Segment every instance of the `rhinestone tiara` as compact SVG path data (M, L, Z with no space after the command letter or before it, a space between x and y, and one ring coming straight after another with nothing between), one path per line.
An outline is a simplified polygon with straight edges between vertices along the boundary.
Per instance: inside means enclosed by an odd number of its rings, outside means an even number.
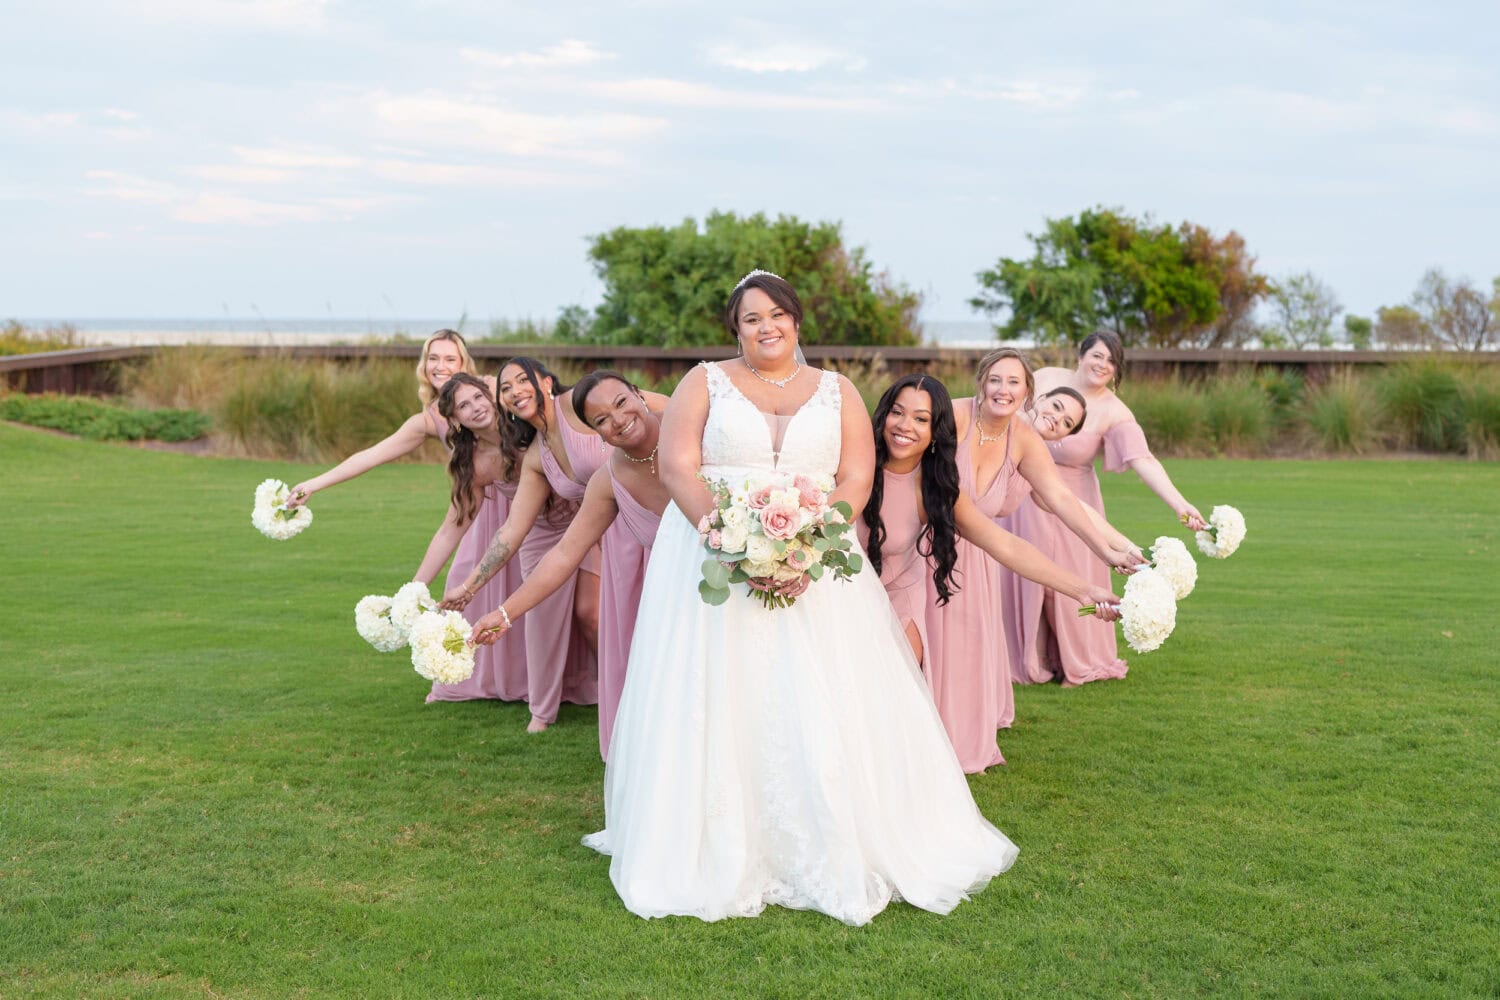
M738 291L750 280L758 276L768 276L784 281L780 276L766 270L757 268L751 271L741 278L734 288L731 294Z

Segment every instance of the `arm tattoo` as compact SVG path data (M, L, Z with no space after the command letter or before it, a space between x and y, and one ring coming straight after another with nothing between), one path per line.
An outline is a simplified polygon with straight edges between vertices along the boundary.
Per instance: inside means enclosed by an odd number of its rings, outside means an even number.
M478 574L478 584L471 589L476 590L490 580L509 560L511 556L511 545L497 533L474 571Z

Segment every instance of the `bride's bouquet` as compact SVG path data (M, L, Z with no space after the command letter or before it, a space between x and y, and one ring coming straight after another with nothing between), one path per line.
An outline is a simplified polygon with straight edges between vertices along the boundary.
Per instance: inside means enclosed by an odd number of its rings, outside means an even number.
M472 627L459 611L424 611L416 620L409 633L413 667L420 676L441 684L456 684L468 679L473 675L475 656L474 647L467 641Z
M256 487L252 512L252 525L267 537L276 540L286 540L301 532L311 523L313 514L306 504L289 510L285 505L291 491L286 483L276 479L266 479Z
M1213 558L1225 559L1237 549L1246 536L1246 525L1242 513L1230 505L1219 505L1214 507L1208 520L1208 527L1195 533L1198 548L1204 554Z
M845 536L851 527L852 507L842 501L830 505L828 496L833 484L828 478L773 473L733 486L722 480L705 480L715 500L715 508L699 520L698 529L710 558L702 564L703 578L699 585L700 597L710 605L724 604L734 583L751 583L750 593L768 608L789 607L796 599L765 589L776 583L789 583L807 574L814 582L827 573L844 580L861 571L864 561Z
M1172 586L1177 600L1181 600L1190 595L1196 585L1197 567L1186 546L1180 539L1170 536L1159 536L1152 546L1144 551L1144 556L1154 569L1161 573Z
M1176 598L1173 585L1159 569L1143 568L1135 571L1127 580L1119 607L1122 632L1132 650L1143 653L1157 649L1174 630L1176 615ZM1082 617L1094 614L1098 608L1091 604L1080 607L1078 614Z

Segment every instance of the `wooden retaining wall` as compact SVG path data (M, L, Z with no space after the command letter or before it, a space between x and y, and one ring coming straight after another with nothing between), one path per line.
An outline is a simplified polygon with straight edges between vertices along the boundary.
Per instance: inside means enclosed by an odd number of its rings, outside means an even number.
M1235 368L1300 370L1309 382L1320 382L1337 368L1391 365L1420 355L1411 351L1134 349L1128 352L1127 373L1131 379L1175 374L1192 379ZM172 346L136 346L128 347L95 347L0 357L0 384L16 392L106 395L118 391L120 366L141 362L156 352L184 349ZM564 361L575 368L614 368L624 371L641 371L654 378L686 370L701 360L719 360L735 355L732 347L663 348L620 345L475 345L470 348L482 370L493 371L505 358L524 353L546 361ZM990 348L889 348L803 345L810 364L842 367L880 362L895 376L913 370L972 368ZM416 360L420 344L392 344L223 347L248 356L265 355L350 361L386 357ZM1031 352L1034 363L1072 365L1071 351L1050 349ZM1500 351L1472 353L1441 352L1445 358L1485 363L1500 363Z

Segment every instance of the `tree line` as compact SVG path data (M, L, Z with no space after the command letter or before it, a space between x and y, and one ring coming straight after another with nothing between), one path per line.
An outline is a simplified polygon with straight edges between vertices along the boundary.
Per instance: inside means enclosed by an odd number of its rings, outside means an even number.
M1047 219L1041 232L1029 234L1030 256L1001 259L976 275L980 289L969 304L992 318L998 338L1046 344L1071 344L1097 329L1113 330L1128 347L1224 347L1312 348L1333 346L1340 338L1358 350L1379 347L1478 350L1500 339L1500 276L1488 290L1434 268L1425 273L1408 301L1380 307L1373 318L1344 313L1335 291L1309 270L1274 278L1259 271L1243 237L1234 230L1220 236L1189 220L1173 225L1098 206L1071 217ZM701 223L689 218L675 226L621 227L591 238L587 257L604 287L603 301L591 311L577 305L564 310L552 331L553 338L594 343L693 346L724 343L719 317L726 278L759 267L794 278L805 307L804 331L820 343L911 347L921 342L917 313L922 297L872 264L863 248L846 247L840 223L712 211Z

